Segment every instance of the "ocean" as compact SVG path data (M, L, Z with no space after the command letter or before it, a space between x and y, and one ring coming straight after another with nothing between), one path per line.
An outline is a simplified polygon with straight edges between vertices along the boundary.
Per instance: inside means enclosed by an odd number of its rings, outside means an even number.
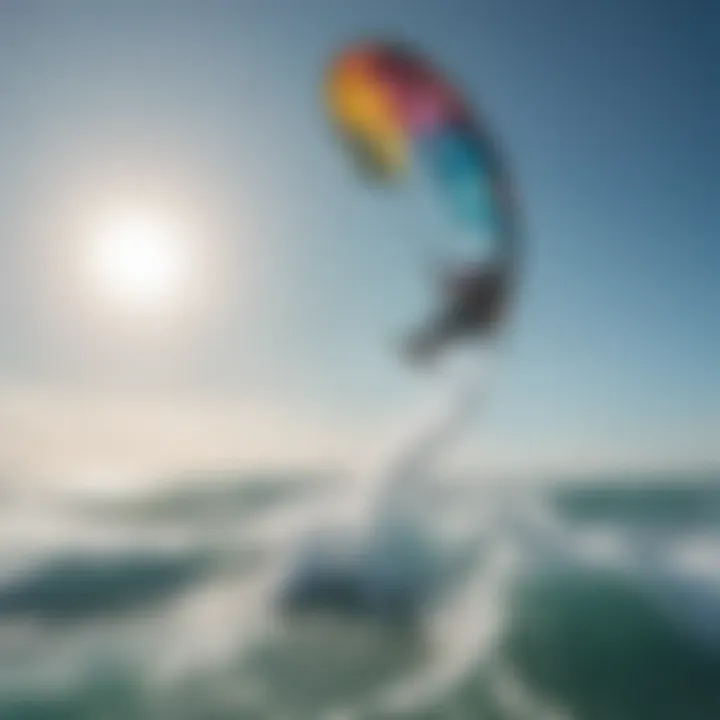
M332 720L387 717L504 720L713 720L720 718L720 477L716 475L573 478L527 485L464 481L442 483L428 522L450 532L461 527L479 542L460 582L418 632L399 633L367 623L318 618L293 625L276 615L270 600L286 559L313 521L313 509L342 485L332 474L226 472L189 475L150 484L146 491L102 496L59 486L39 492L5 491L0 506L3 555L0 570L0 720L233 720L257 718Z

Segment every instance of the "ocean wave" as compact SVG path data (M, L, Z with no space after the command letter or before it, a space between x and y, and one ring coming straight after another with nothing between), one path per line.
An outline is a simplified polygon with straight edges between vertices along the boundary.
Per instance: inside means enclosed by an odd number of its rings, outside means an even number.
M7 561L0 586L0 718L95 718L111 710L139 720L259 717L320 718L429 717L578 720L621 717L636 720L720 717L720 656L711 631L718 623L718 537L712 528L672 523L648 531L647 523L595 517L582 521L559 512L552 499L562 490L518 492L486 487L472 503L449 492L438 507L438 536L461 544L474 533L479 551L456 589L429 619L425 638L393 637L368 626L289 627L275 615L269 599L283 571L283 560L309 525L315 503L328 502L330 489L308 496L278 487L253 510L238 513L236 522L204 523L202 531L181 529L137 504L143 523L77 511L62 502L54 513L47 503L34 519L28 506L3 533L20 541L22 560ZM223 493L199 479L181 516L204 515ZM240 487L228 490L230 498L254 497ZM157 507L158 495L147 496L148 507Z

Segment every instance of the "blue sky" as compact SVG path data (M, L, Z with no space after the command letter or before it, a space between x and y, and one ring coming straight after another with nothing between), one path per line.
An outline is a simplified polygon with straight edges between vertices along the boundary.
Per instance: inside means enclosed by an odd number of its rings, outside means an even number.
M637 454L652 466L676 455L689 463L719 456L715 446L720 423L719 231L717 203L719 11L711 0L580 3L569 0L408 0L349 2L338 0L249 0L233 2L5 1L0 8L0 268L0 388L7 395L3 420L15 429L3 441L36 448L40 425L62 445L66 414L55 415L59 397L85 397L85 422L95 425L87 397L146 395L150 386L166 397L209 397L248 426L257 407L272 408L262 444L281 459L283 441L319 456L340 436L366 439L422 392L422 380L396 359L393 343L429 301L421 247L456 232L417 177L399 192L378 193L361 186L333 141L318 100L322 70L331 53L356 36L399 37L415 43L449 73L495 128L508 155L520 191L526 236L525 273L501 377L481 425L469 434L464 453L481 464L487 452L501 460L565 458L567 464ZM74 330L82 323L64 303L71 290L61 268L72 262L72 211L104 193L186 197L206 214L207 250L225 287L221 306L206 315L192 338L170 348ZM16 449L4 448L0 458L18 458ZM282 426L282 443L268 438ZM29 396L36 419L27 422ZM77 420L78 447L86 442Z

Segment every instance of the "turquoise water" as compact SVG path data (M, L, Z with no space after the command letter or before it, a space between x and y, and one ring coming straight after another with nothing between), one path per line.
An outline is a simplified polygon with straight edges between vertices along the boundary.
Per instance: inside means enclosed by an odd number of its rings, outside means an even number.
M337 485L305 475L257 476L232 474L187 477L142 495L100 498L56 491L52 495L6 496L2 506L3 567L0 576L0 716L3 720L307 718L373 717L602 720L715 720L720 717L720 478L604 478L552 485L539 490L499 488L448 490L436 510L450 525L491 526L464 585L421 633L404 634L373 627L326 623L293 627L279 621L268 602L284 559L309 521L311 507ZM380 702L386 697L403 697L397 706Z

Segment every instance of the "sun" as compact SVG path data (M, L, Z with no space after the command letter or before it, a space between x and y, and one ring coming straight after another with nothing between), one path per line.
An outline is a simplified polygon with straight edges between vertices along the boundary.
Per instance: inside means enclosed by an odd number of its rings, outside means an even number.
M147 313L174 310L183 300L183 291L187 285L190 262L181 229L167 214L147 210L127 209L109 214L100 220L90 234L86 266L96 295L106 304L120 310Z

